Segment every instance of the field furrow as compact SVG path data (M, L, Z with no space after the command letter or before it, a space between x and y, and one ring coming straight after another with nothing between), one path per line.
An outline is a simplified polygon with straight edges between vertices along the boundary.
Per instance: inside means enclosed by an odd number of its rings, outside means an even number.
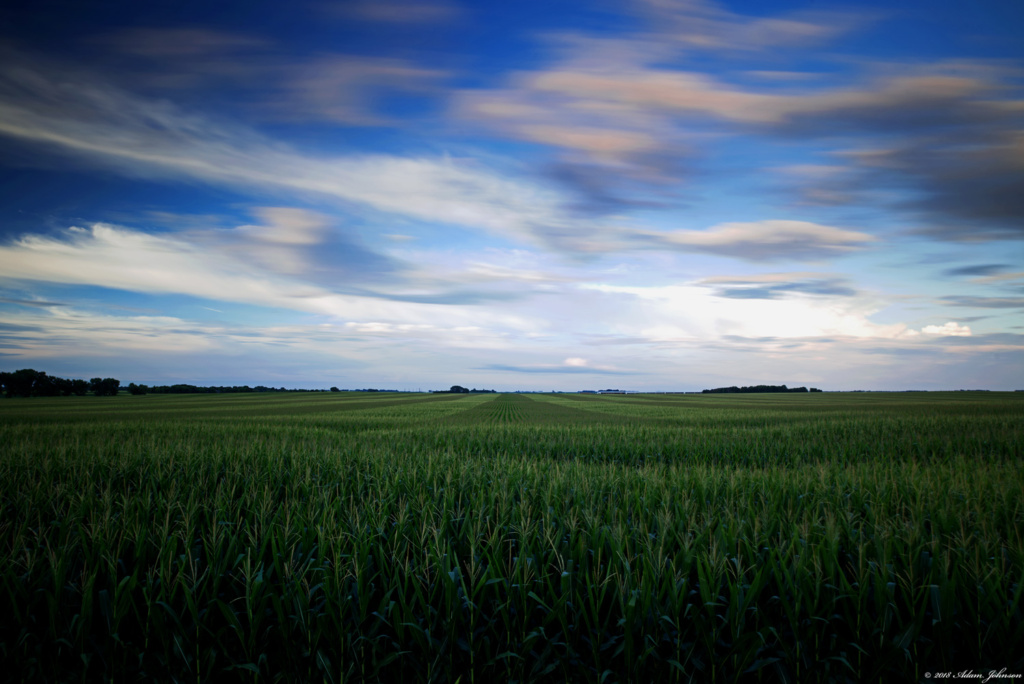
M78 398L0 401L0 665L9 681L520 681L541 682L678 681L920 681L926 672L1024 672L1024 397L1009 394L827 395L799 397L493 395L324 395Z

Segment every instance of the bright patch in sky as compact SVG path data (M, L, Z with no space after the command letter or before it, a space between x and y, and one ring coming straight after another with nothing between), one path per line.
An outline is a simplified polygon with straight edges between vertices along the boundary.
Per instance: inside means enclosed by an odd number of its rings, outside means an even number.
M0 9L0 368L32 367L66 377L115 376L126 382L332 387L429 388L692 390L734 384L812 385L826 389L1024 389L1024 47L1019 39L1024 7L1014 0L840 4L717 2L699 0L479 3L344 0L312 3L104 4L100 10L71 2Z

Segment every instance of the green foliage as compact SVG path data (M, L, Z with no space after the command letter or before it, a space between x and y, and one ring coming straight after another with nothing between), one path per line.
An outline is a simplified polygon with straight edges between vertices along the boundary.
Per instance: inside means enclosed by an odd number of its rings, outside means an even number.
M745 396L410 395L343 393L121 397L108 402L55 398L0 404L0 665L9 680L312 681L752 681L921 681L925 672L1024 668L1024 621L1022 617L1024 396L1001 394L842 395L814 393Z
M112 378L101 378L97 377L90 380L88 385L95 396L116 396L118 392L120 384L119 380Z
M705 394L714 393L782 393L793 392L797 393L809 391L806 387L789 388L785 385L773 386L775 385L757 385L755 386L746 386L740 387L734 386L711 389L705 389L701 392ZM810 391L818 392L822 390L813 388Z
M0 390L7 398L16 397L45 397L77 395L82 397L89 389L89 383L83 380L75 379L66 379L48 375L44 372L31 369L23 369L13 372L0 372Z

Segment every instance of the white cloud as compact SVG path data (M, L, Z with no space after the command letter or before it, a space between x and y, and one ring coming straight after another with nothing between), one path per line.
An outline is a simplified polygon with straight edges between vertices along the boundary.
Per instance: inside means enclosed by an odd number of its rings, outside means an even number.
M651 17L652 34L664 41L674 43L691 50L762 52L767 49L777 49L818 43L855 27L862 19L852 15L833 12L761 18L741 15L730 11L720 4L706 0L645 0L637 6Z
M782 124L797 117L874 110L880 114L890 110L928 103L956 102L982 95L994 89L990 81L974 76L938 73L885 78L855 87L827 90L816 90L799 94L780 94L754 92L724 83L701 73L643 68L632 68L619 72L593 72L564 68L554 68L536 73L523 80L525 88L536 93L546 93L572 99L602 101L670 112L698 114L738 123L757 124Z
M607 305L630 311L617 321L605 321L607 327L622 335L634 335L653 341L710 341L733 337L786 340L826 337L895 339L907 329L903 324L883 325L872 322L869 317L882 307L869 298L814 296L797 293L782 299L724 299L716 296L713 289L696 285L679 285L652 287L585 285L582 287L624 297L624 301L609 300Z
M7 280L90 285L141 293L190 295L210 301L272 307L321 317L336 324L335 333L360 339L403 340L435 349L498 350L520 357L545 349L547 354L560 354L565 368L612 370L635 365L626 358L596 358L578 353L581 340L606 333L648 344L732 345L731 338L769 338L780 341L824 337L896 339L906 326L874 324L869 318L881 305L863 296L832 296L827 288L816 287L815 294L788 290L783 298L767 300L724 299L716 295L719 282L647 287L594 283L594 272L586 273L525 251L495 252L487 262L468 257L463 260L423 258L405 290L395 282L375 297L350 294L308 282L299 267L275 271L264 267L259 252L316 246L324 228L317 214L279 209L262 210L262 224L245 228L230 243L212 243L194 229L178 235L153 235L105 224L73 229L58 237L29 236L0 248L0 271ZM458 295L436 304L425 303L436 290L472 284L517 295L482 307ZM819 275L796 273L746 277L747 282L783 282L792 277ZM417 288L428 299L405 301ZM640 256L631 269L643 269L645 261Z
M321 58L294 68L288 76L284 88L286 95L267 105L279 117L286 120L310 119L357 125L388 125L396 123L374 111L374 96L387 91L418 94L436 94L440 89L440 83L450 75L442 70L424 68L416 64L402 59L378 57L360 57L335 55Z
M771 220L749 223L725 223L703 231L685 230L663 233L623 227L596 220L584 220L566 210L570 198L548 187L499 174L471 160L447 157L413 158L376 154L330 157L310 155L277 143L246 127L190 114L169 103L139 98L107 85L83 79L84 75L62 76L20 65L0 70L0 90L9 94L0 104L0 134L34 142L108 166L132 176L175 176L238 187L246 190L327 197L353 207L434 223L455 225L508 240L562 252L591 253L614 251L648 245L720 254L749 260L816 259L844 254L864 247L874 238L864 233L801 221ZM572 131L543 125L534 132L616 164L620 156L657 147L650 133L575 127ZM321 228L309 222L319 220L287 209L283 213L266 215L264 227L250 229L264 241L311 245ZM647 176L625 160L627 175ZM272 229L283 221L286 229Z
M127 356L161 354L202 354L217 350L221 345L218 337L225 333L221 326L198 327L177 317L167 316L133 316L100 314L65 306L51 306L41 312L6 317L6 321L22 327L6 333L8 353L16 357L52 359L92 357L119 353Z
M751 84L750 66L772 66L783 49L829 38L862 23L864 18L839 14L762 17L738 15L715 3L692 0L650 0L630 5L650 21L648 26L611 37L591 32L549 36L555 58L530 70L514 72L498 87L466 89L455 95L454 115L505 136L550 147L566 170L557 178L599 210L679 199L670 190L705 181L692 169L714 153L701 148L724 136L771 136L798 149L813 140L820 151L837 156L843 166L794 163L788 171L794 182L774 189L797 194L806 205L826 206L866 204L927 221L922 233L945 239L972 241L1019 238L1024 205L1015 191L1024 175L1019 114L1022 104L1012 67L989 61L952 59L921 64L883 65L874 60L842 60L838 72L826 61L818 74L754 71L761 82ZM698 71L694 50L749 59L732 71L722 61ZM767 64L751 64L766 51L773 50ZM765 82L764 74L788 79ZM862 73L848 76L851 65Z
M279 246L314 245L322 242L328 223L327 217L306 210L283 207L256 208L253 212L264 219L266 225L251 225L241 226L235 230L250 239Z
M319 229L306 214L277 211L269 213L283 224L242 232L260 238L252 243L235 243L227 250L188 240L188 235L168 236L154 235L106 224L70 229L61 238L28 236L0 248L0 271L5 279L98 286L134 292L187 295L216 301L235 302L328 316L346 321L378 321L401 324L425 324L452 327L484 324L501 329L529 329L529 322L502 311L390 300L386 298L339 293L303 280L301 267L291 274L291 266L279 271L268 270L258 257L267 240L308 240ZM287 237L287 225L300 226L299 238ZM288 253L278 250L266 255L286 257Z
M56 151L85 158L132 176L183 177L250 190L311 193L370 209L426 221L457 225L514 239L544 243L552 233L571 243L574 231L582 231L560 208L559 194L521 180L507 178L469 160L448 158L412 158L375 154L329 157L308 155L274 141L235 122L223 122L185 112L168 102L141 99L104 83L90 81L87 74L58 74L19 64L0 68L0 135L45 145Z
M942 325L932 325L924 326L921 330L922 334L941 336L971 336L972 332L969 326L950 321Z
M661 233L638 231L638 235L668 246L678 246L690 250L730 256L752 261L768 261L785 259L806 260L820 259L861 249L877 239L866 233L803 221L783 220L766 220L755 222L720 224L705 230L680 230Z
M998 274L975 278L974 281L978 283L998 283L1007 281L1024 280L1024 271L1017 272L1005 273Z

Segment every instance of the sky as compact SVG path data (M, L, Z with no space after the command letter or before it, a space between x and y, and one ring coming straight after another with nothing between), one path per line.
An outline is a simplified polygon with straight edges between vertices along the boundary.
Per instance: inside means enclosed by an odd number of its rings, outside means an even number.
M1017 0L865 2L716 2L697 0L450 2L399 0L95 3L39 1L6 3L0 11L0 370L32 368L63 377L117 377L124 383L416 389L581 390L690 391L730 385L783 384L835 390L1024 389L1024 4Z

